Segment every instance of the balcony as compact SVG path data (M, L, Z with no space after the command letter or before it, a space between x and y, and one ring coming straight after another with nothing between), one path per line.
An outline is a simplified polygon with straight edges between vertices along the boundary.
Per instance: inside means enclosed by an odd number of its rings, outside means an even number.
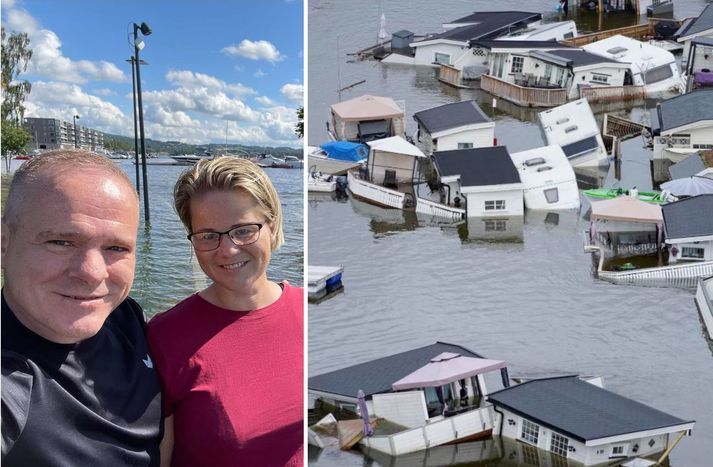
M531 107L552 107L561 105L567 102L567 90L564 88L552 88L530 87L519 86L489 75L483 74L481 77L481 89L520 106Z

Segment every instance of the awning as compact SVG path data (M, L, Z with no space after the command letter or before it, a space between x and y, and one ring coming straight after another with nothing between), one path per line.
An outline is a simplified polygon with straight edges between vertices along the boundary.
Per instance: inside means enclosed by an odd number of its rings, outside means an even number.
M399 136L395 136L382 139L366 142L372 149L385 152L408 155L416 157L426 157L424 153L420 149Z
M663 217L661 208L658 204L647 203L630 196L620 196L610 200L603 200L592 203L592 209L590 219L593 221L602 220L658 224L663 224Z
M404 117L404 112L392 98L368 95L364 95L359 97L335 104L331 106L332 111L343 120L348 121L376 120L400 117Z
M427 364L392 384L392 390L402 390L427 387L436 387L473 376L506 367L505 361L484 359L471 357L466 357L456 353L444 352L435 357Z

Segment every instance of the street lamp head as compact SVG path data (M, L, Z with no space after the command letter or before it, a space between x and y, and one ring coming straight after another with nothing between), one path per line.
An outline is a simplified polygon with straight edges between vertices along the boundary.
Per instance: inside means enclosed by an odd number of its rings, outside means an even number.
M141 33L145 36L151 35L152 33L152 31L150 27L144 22L142 22L140 26Z

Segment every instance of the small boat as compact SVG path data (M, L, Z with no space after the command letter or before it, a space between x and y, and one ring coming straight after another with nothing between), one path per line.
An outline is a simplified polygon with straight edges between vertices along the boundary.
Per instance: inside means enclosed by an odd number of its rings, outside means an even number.
M286 155L284 160L287 167L288 168L295 168L299 169L303 168L303 160L295 156L292 156L288 155L287 157Z
M646 202L658 204L663 204L672 201L670 194L666 192L629 190L622 188L600 188L596 189L584 190L583 193L590 198L597 199L612 199L621 196L632 196L634 191L635 191L635 197L640 200Z
M366 145L344 141L327 142L321 147L308 146L308 162L310 170L313 169L325 174L338 175L345 175L349 170L359 167L366 160L369 151Z
M337 182L334 176L330 175L324 175L317 171L311 171L308 175L308 191L311 192L330 193L336 191L337 187Z

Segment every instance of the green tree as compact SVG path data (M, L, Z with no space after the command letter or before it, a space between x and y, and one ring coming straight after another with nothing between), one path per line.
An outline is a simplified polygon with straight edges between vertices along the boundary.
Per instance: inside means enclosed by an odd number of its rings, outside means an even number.
M304 107L302 106L298 108L296 112L298 117L298 122L295 127L295 133L299 138L303 138L304 134Z
M2 119L1 130L1 139L0 143L2 148L2 155L6 156L11 153L17 153L23 150L28 143L30 142L31 138L30 134L22 127L10 121Z
M7 120L11 121L18 125L22 123L24 116L24 102L31 90L31 84L27 81L18 79L19 75L26 70L33 53L29 46L30 41L26 33L12 33L7 37L3 26L2 31L2 93L1 116L3 123Z

